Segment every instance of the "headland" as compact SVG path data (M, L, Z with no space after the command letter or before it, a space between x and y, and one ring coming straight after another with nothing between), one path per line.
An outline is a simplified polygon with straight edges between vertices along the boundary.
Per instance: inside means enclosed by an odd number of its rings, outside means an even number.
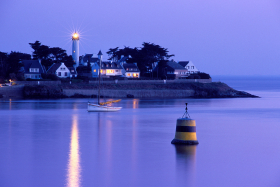
M104 81L101 85L101 97L108 98L180 98L254 98L259 97L246 92L236 90L221 82L209 82L201 80L199 81L171 80L164 82L161 80L156 81L135 81L131 82L127 81L117 81L119 82L111 81ZM0 93L3 98L13 98L34 99L57 98L93 98L97 97L98 91L98 82L94 81L87 83L77 83L73 84L67 83L62 83L58 81L51 81L45 82L41 81L39 84L35 81L28 84L26 80L24 84L18 83L18 85L0 88Z

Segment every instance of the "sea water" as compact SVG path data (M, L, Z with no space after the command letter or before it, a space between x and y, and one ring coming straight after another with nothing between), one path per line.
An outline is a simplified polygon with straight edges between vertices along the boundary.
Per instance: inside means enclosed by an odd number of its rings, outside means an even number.
M120 112L114 112L90 113L86 112L88 99L36 100L10 100L0 102L0 187L19 187L94 186L211 186L280 186L280 83L280 77L221 77L214 77L213 81L222 81L236 89L244 91L260 96L261 98L200 99L125 99L114 105L124 107ZM188 102L189 114L196 121L199 146L178 146L170 143L175 135L176 119L183 116L186 101Z

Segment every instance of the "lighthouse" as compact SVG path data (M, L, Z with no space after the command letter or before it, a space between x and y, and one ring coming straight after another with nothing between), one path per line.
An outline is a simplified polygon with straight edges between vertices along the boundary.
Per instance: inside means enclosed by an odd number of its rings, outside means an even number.
M76 69L79 65L79 36L77 32L75 32L72 36L72 56L74 63L74 68Z

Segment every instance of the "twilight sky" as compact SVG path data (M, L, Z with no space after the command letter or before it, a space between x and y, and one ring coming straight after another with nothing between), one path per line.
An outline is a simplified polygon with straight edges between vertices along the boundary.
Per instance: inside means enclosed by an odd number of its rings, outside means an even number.
M101 49L105 53L109 48L126 46L133 47L140 47L143 42L149 42L157 44L169 49L170 54L175 54L174 60L191 60L199 70L214 75L280 75L280 0L274 0L144 0L68 0L50 0L46 1L32 0L0 0L0 51L4 52L17 51L31 54L32 50L28 43L38 41L45 45L66 49L68 54L71 54L71 35L76 28L80 34L80 55L87 53L97 53Z

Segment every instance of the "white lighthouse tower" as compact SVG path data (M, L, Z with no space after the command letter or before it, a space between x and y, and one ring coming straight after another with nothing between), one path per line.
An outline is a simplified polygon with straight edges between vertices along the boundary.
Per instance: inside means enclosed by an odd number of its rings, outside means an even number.
M77 32L75 32L72 36L72 56L74 63L74 68L76 69L79 65L79 36Z

